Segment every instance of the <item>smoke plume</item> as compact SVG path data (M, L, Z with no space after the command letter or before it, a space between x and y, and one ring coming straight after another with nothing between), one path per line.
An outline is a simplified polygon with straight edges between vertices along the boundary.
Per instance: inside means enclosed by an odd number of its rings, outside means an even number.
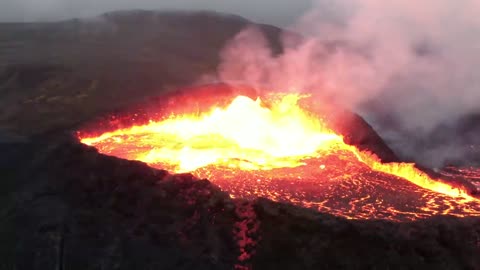
M237 35L226 47L221 55L222 62L218 70L219 79L225 81L245 81L255 86L282 91L305 91L358 112L368 120L400 155L414 158L426 165L441 166L448 160L463 157L463 141L450 131L456 120L465 115L480 112L480 23L480 0L449 1L445 0L406 1L402 0L342 0L332 1L325 0L316 2L315 7L301 18L282 38L283 51L279 54L272 52L267 39L256 28L248 28ZM438 132L443 133L437 143L429 142L429 137ZM299 37L291 32L301 33L303 37Z

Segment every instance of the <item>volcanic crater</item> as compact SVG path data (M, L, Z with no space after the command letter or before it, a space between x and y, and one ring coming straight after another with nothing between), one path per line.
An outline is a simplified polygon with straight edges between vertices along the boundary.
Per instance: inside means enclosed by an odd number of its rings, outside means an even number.
M464 179L419 168L411 163L402 163L368 124L356 114L317 102L315 98L296 94L265 94L247 86L217 84L186 88L133 109L96 120L79 131L78 136L82 142L95 147L102 153L128 159L143 161L156 168L168 170L172 173L190 173L200 179L208 179L235 198L254 200L259 197L312 209L350 219L382 219L394 221L415 220L440 215L450 215L459 217L480 216L480 200L475 195L476 187Z

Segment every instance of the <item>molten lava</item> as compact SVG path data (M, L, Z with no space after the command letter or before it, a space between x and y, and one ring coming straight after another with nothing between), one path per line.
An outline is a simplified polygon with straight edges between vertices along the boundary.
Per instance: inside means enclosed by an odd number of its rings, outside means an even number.
M150 164L161 165L175 172L190 172L211 164L244 170L253 170L300 166L305 158L315 156L320 149L334 148L343 141L341 137L326 129L318 119L309 115L296 105L299 97L295 95L288 95L272 102L271 108L263 107L260 99L254 100L244 96L238 96L226 109L214 108L209 114L200 116L192 115L175 116L160 122L151 122L147 125L128 128L106 133L94 138L82 138L83 143L96 146L103 152L117 151L122 152L114 154L130 159L140 160ZM120 149L117 145L123 145Z
M237 96L227 107L215 107L206 113L174 115L162 120L115 130L95 136L80 136L83 143L96 147L100 152L128 159L143 161L153 166L175 172L190 172L201 178L208 178L235 197L249 198L266 197L276 201L287 202L350 218L380 218L394 220L410 220L440 214L447 214L459 216L480 216L480 202L464 190L449 183L435 179L408 163L383 163L373 154L360 151L354 146L345 144L342 137L327 127L321 118L302 108L299 104L300 96L292 94L269 96L264 103L261 99L254 100L244 96Z

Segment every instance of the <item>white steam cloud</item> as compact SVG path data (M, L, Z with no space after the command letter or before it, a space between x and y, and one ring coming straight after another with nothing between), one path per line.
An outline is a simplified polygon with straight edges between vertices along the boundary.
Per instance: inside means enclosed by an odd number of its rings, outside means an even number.
M361 113L375 125L395 150L405 156L413 156L426 165L438 166L451 157L457 158L462 155L454 134L434 146L418 146L440 125L446 125L466 114L480 111L480 15L480 0L464 0L460 1L440 0L407 1L403 0L346 0L328 1L324 0L316 3L316 7L300 19L291 29L304 35L301 39L292 34L284 34L282 54L273 54L265 37L256 29L250 28L238 34L227 46L221 55L222 61L218 71L219 79L225 81L245 81L251 84L281 91L307 91ZM395 129L390 129L388 122L394 123ZM377 112L373 110L372 101L376 104ZM388 113L387 121L380 118Z

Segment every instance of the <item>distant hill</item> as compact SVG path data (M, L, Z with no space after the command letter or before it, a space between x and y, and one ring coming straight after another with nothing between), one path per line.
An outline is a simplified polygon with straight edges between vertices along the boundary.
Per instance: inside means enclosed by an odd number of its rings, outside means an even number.
M0 127L8 131L25 135L41 133L51 129L69 127L104 112L123 107L180 86L189 85L203 74L215 71L219 61L219 53L227 41L245 27L254 24L238 16L209 12L120 11L107 13L87 20L76 19L52 23L10 23L0 24ZM265 25L255 25L264 32L276 50L280 49L279 41L280 29Z

